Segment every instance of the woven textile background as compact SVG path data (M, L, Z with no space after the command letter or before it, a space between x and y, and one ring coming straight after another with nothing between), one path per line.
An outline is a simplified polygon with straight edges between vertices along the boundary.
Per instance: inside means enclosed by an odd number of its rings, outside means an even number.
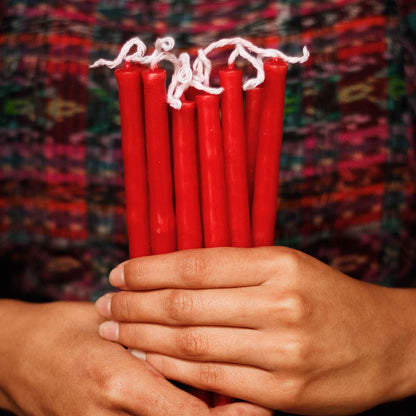
M159 36L173 35L177 48L195 55L197 50L222 37L243 36L260 46L277 47L292 55L300 55L303 44L309 47L313 58L306 64L290 66L287 83L284 141L281 160L280 195L276 242L305 251L353 277L388 286L416 286L416 165L415 152L416 116L416 2L412 0L353 0L201 1L64 0L58 1L10 0L1 2L0 20L0 268L0 297L11 296L29 300L76 299L95 299L109 289L107 276L110 269L127 257L119 109L116 83L112 70L102 68L90 71L87 66L100 57L113 58L124 41L137 34L149 45ZM213 57L216 65L226 63L222 54Z

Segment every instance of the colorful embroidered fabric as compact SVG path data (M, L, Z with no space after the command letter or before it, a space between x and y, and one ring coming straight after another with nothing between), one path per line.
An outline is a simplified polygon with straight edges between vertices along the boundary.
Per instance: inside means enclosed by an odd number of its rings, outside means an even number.
M89 71L88 66L100 57L113 58L127 39L138 34L147 45L157 37L171 35L176 39L176 47L195 55L198 48L224 37L243 36L259 46L278 48L291 55L299 55L304 44L311 50L312 58L305 66L290 66L287 83L284 139L281 162L280 195L276 242L305 251L353 277L386 286L416 286L416 164L415 153L416 119L416 3L412 0L350 0L204 1L106 1L102 0L28 1L3 1L0 16L0 240L0 297L10 296L31 300L71 299L95 299L109 289L107 276L110 269L127 257L119 112L116 82L112 71L104 68ZM213 59L219 65L225 61L218 53Z

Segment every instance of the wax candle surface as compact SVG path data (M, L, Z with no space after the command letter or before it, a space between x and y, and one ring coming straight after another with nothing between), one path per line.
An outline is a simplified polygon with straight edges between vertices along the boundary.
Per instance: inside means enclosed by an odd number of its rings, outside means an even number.
M242 72L230 66L226 69L219 71L219 75L221 86L225 89L221 95L221 108L222 126L227 192L228 212L231 240L231 246L236 247L251 247L250 214L248 192L245 131L244 114L244 107L242 87Z
M174 174L175 194L178 250L180 250L203 247L203 243L200 202L196 145L195 122L195 103L191 102L183 102L180 110L171 109L172 119L172 131Z
M230 245L230 238L228 221L226 188L225 179L224 160L219 109L219 96L213 95L203 93L196 96L195 99L197 107L199 139L202 200L202 210L204 239L205 247L222 247Z
M141 76L142 68L126 63L124 67L116 70L115 74L118 84L121 121L122 143L126 205L126 220L129 243L129 254L132 258L151 254L150 241L148 197L144 131L142 85Z
M265 78L262 99L256 164L254 192L252 211L252 231L254 246L268 246L274 243L275 226L278 200L278 193L280 158L283 128L284 105L285 95L285 82L288 65L281 59L275 58L264 62Z
M166 100L166 72L162 69L148 69L142 72L144 91L146 145L148 169L150 224L151 247L153 255L176 251L176 224L173 199L173 187L169 131L168 108Z
M251 207L253 198L254 188L255 169L257 153L258 135L260 116L262 89L260 86L246 91L245 114L246 147L247 153L248 188L250 207Z

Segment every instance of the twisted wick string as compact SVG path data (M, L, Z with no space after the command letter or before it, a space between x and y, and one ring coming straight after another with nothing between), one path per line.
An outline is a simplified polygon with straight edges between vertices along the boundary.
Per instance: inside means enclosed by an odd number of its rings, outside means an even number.
M244 90L252 89L263 83L265 78L263 60L267 58L279 58L291 64L304 63L309 59L310 53L305 45L302 56L298 57L291 57L278 50L272 49L263 49L240 37L222 39L209 45L204 49L198 49L198 55L191 66L189 53L181 53L178 58L171 52L175 44L174 38L168 37L156 39L154 52L146 57L146 45L136 36L128 41L122 47L118 56L113 61L100 59L93 63L89 68L96 68L100 66L106 66L110 68L116 68L124 62L134 62L149 65L151 69L156 69L160 61L168 61L173 64L174 69L167 93L167 101L174 109L180 109L182 104L181 97L188 87L192 87L210 94L221 94L223 88L215 88L210 86L210 76L212 68L211 60L206 56L216 49L234 45L234 50L229 54L228 64L232 65L239 56L249 62L257 71L256 77L247 80L243 86ZM135 53L129 54L133 46L137 49Z

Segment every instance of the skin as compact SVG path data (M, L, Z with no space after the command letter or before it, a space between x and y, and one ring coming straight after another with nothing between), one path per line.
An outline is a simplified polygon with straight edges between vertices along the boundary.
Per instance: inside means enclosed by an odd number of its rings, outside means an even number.
M257 416L270 416L270 410L248 403L238 403L210 410L205 403L167 381L164 376L147 362L139 360L118 344L104 340L98 334L98 326L102 321L91 303L61 302L41 304L32 304L8 300L0 300L0 407L21 416L123 416L197 415L230 416L244 415Z
M282 247L247 249L223 248L186 251L131 260L120 265L110 274L110 283L124 291L104 296L96 302L96 310L108 320L99 327L101 337L146 352L146 361L166 377L203 389L218 392L269 408L298 414L317 415L352 415L386 401L399 399L416 393L416 309L416 292L411 289L388 289L355 280L301 252Z

